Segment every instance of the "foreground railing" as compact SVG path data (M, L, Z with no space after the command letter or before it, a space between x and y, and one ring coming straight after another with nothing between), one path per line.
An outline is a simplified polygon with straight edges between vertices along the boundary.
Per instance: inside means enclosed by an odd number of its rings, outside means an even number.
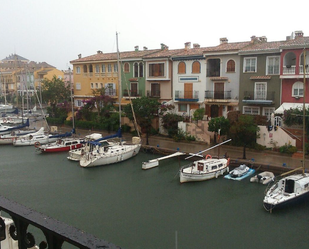
M78 229L51 218L7 199L1 196L0 197L0 210L9 214L14 222L14 224L9 227L9 232L12 239L17 240L20 249L25 249L33 247L35 245L42 249L58 249L62 248L64 242L68 243L78 248L105 249L111 249L116 248L121 248L108 242L97 238ZM36 243L33 235L27 231L29 224L41 230L45 236L46 240L39 243ZM5 228L3 220L0 217L0 241L9 237L5 235Z

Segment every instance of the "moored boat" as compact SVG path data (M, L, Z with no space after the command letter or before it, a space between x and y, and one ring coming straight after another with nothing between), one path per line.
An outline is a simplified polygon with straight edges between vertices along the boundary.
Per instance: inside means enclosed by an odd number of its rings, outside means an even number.
M229 171L229 165L230 159L224 158L219 159L217 158L213 158L209 155L207 155L206 158L199 160L193 162L188 165L184 166L180 171L180 183L188 182L193 181L202 181L214 178L218 178L219 176L224 174L224 173Z
M244 164L243 164L239 166L230 171L228 175L224 176L224 178L228 179L237 180L239 181L253 174L254 174L255 170L251 168L250 168Z
M37 146L36 145L36 150L44 153L61 152L66 152L72 150L81 148L83 146L84 140L83 138L76 138L70 137L68 138L61 138L54 142L46 144L41 144Z
M262 172L250 178L250 182L257 182L265 185L273 181L275 177L273 173L268 171L263 171L265 172Z

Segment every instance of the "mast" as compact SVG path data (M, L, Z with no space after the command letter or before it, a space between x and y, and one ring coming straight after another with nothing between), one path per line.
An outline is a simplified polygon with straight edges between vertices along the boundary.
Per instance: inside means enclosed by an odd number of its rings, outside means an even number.
M71 69L69 66L69 80L71 96L71 100L72 116L72 124L74 130L75 128L74 113L74 109L73 94L73 88L71 80Z
M305 125L306 111L305 106L306 100L305 102L306 90L306 45L304 49L303 64L303 98L303 163L302 161L303 167L302 172L304 175L305 169L305 138L306 132L305 133L306 128Z
M120 98L121 92L121 88L122 90L121 83L121 76L120 57L119 53L118 38L118 34L116 31L116 38L117 54L117 61L118 71L117 69L118 73L118 87L119 85L118 90L119 88L118 93L119 109L119 127L121 130L121 96Z

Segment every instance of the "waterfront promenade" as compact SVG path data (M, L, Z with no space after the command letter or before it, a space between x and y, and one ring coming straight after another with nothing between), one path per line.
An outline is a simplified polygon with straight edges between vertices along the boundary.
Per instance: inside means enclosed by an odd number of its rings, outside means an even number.
M302 157L292 157L291 155L270 151L258 151L247 148L246 151L246 159L243 159L243 147L237 147L224 144L224 145L215 148L203 153L221 157L226 153L234 163L245 163L262 170L272 170L278 173L286 172L286 171L297 168L302 166ZM147 140L145 136L142 137L143 148L147 149L152 148L152 152L161 152L163 151L172 153L178 151L186 153L197 153L205 150L211 146L201 142L177 142L172 139L165 137L156 135L154 136L149 136L147 145L146 146ZM84 136L96 132L100 133L104 135L109 135L106 131L93 131L80 129L76 129L76 135ZM122 137L127 141L131 141L131 134L125 132ZM59 131L63 132L72 130L70 127L59 127ZM305 159L305 168L309 171L309 160L307 156Z

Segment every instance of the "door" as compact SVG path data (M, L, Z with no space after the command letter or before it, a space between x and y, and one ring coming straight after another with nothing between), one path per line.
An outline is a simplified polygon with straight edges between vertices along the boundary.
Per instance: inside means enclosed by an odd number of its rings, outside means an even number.
M131 96L138 96L138 95L137 92L138 94L137 83L131 83Z
M224 83L215 83L214 88L214 99L224 99Z
M193 97L193 84L191 83L184 83L184 98L187 99L192 99Z

